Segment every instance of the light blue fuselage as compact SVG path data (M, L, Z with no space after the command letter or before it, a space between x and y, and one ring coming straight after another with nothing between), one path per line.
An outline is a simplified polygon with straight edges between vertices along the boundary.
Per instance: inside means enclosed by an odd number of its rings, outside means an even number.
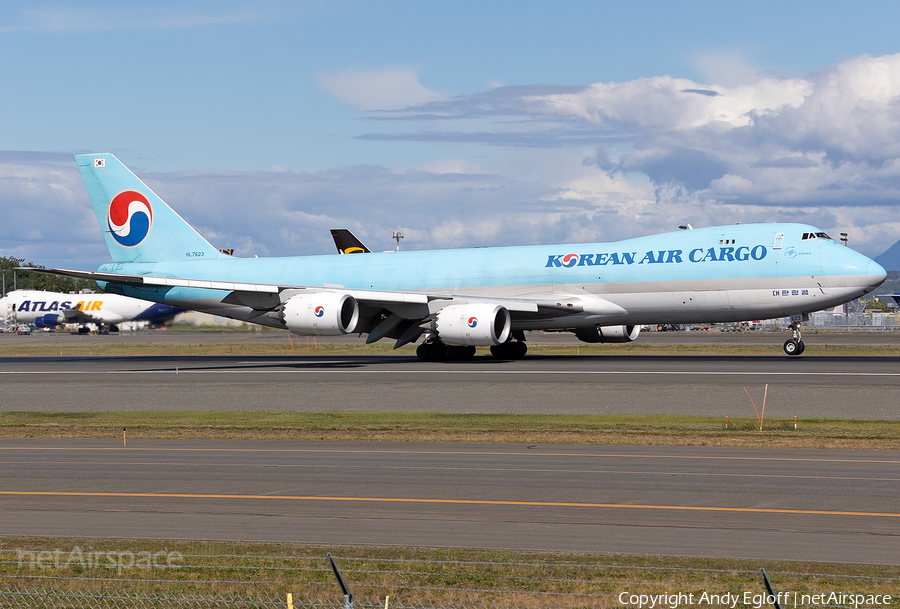
M719 322L770 318L806 313L832 307L869 292L885 279L885 270L870 259L828 238L803 239L804 234L822 232L809 225L772 223L730 226L681 231L614 242L552 245L271 258L238 258L222 255L208 260L203 252L185 252L184 262L116 263L101 266L101 272L267 284L473 296L524 297L553 294L570 295L595 295L625 308L628 317L609 321L628 324ZM176 287L139 286L101 283L101 289L240 319L251 319L252 309L222 302L229 291ZM551 319L514 319L513 329L579 327L578 315ZM253 322L268 324L265 319L253 318Z

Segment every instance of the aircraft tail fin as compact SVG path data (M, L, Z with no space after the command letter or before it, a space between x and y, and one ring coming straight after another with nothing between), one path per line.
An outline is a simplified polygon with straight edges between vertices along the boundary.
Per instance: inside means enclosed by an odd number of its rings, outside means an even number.
M99 153L74 156L111 255L114 262L156 262L206 260L224 255L215 248L112 154Z
M340 254L363 253L372 253L349 229L331 229L331 233L337 249Z

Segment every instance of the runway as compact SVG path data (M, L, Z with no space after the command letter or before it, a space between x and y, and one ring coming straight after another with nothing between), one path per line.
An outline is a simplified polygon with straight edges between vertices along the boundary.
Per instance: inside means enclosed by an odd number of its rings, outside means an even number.
M900 512L896 499L900 485L900 456L897 452L646 447L330 442L178 441L133 440L126 449L109 442L88 440L2 440L0 446L0 535L70 536L299 542L313 544L371 544L732 557L900 564Z
M273 344L289 345L288 332L253 326L247 329L210 330L154 330L146 329L129 332L124 331L107 335L84 335L68 332L36 332L29 335L0 334L0 346L24 344L57 345L64 348L114 344L134 345L147 344L179 344L192 343L211 344L224 343ZM637 342L651 345L674 344L711 344L770 345L776 352L789 336L790 332L748 331L741 332L699 331L658 332L647 331L641 333ZM808 344L851 345L886 345L896 348L900 343L900 332L873 328L871 332L804 332L804 339ZM580 344L571 332L525 332L529 344ZM365 344L366 337L350 334L337 336L322 336L315 339L319 344ZM307 337L292 336L293 341L305 344Z
M422 411L468 413L602 414L606 413L753 416L744 389L759 396L768 383L767 417L844 417L875 420L900 420L900 356L823 356L792 358L784 356L712 356L576 355L530 356L520 361L498 361L486 355L467 362L424 363L411 356L300 356L209 356L0 358L0 409L22 411L75 412L171 410L385 411Z

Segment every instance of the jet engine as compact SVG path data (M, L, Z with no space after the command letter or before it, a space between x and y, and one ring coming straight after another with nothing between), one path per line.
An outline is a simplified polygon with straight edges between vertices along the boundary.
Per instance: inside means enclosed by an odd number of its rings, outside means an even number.
M590 343L624 343L631 342L637 339L640 333L640 326L633 326L620 325L616 326L601 326L590 328L579 329L575 331L575 335L580 341Z
M287 329L296 334L306 335L335 336L353 332L356 328L359 318L359 308L357 300L348 294L332 293L316 293L293 296L284 302L281 318Z
M62 319L60 315L50 314L36 317L34 321L35 326L39 328L53 328L60 324Z
M511 322L509 311L501 305L487 303L479 304L452 305L448 306L440 310L432 323L432 329L443 343L450 345L489 346L505 343L510 334Z

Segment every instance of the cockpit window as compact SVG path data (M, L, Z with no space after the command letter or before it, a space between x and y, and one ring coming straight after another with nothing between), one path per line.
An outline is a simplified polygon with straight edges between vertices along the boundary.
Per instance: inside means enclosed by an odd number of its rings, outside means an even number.
M809 232L807 233L803 233L801 240L817 239L818 238L827 239L831 239L832 238L823 232Z
M815 234L817 238L830 239L832 238L825 233L823 232L817 232Z

